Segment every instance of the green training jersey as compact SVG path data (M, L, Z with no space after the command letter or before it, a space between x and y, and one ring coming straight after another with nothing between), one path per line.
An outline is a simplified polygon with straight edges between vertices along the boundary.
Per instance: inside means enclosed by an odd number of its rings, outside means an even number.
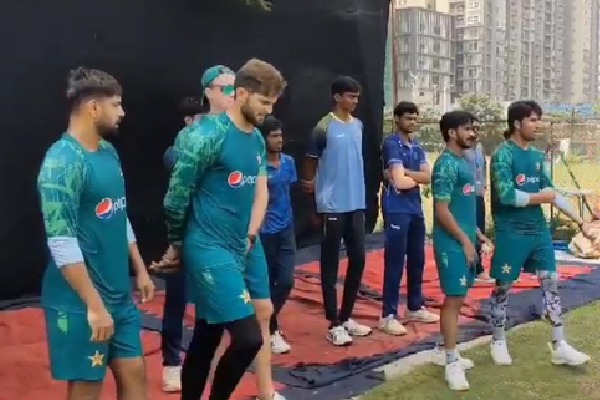
M164 200L169 239L171 243L179 243L183 241L188 245L210 248L219 247L241 253L245 252L248 230L255 194L257 178L266 175L266 151L264 139L257 129L250 133L240 131L225 113L214 116L207 116L181 133L175 146L178 158L173 170L168 191Z
M476 200L474 172L466 158L459 156L446 148L435 162L433 167L431 187L434 200L434 208L436 202L444 202L449 203L449 209L461 229L475 244L476 238ZM463 246L434 218L433 236L434 246L439 249L460 251Z
M38 188L47 240L51 257L43 278L41 300L43 306L63 311L86 312L86 305L66 280L60 270L65 265L83 262L94 285L108 310L132 303L132 293L129 274L129 239L124 180L116 150L107 142L101 140L99 150L91 152L85 149L69 134L65 134L50 147L45 156L38 177Z
M495 230L499 232L503 230L526 234L540 232L549 229L541 205L532 205L520 206L517 202L517 191L532 194L537 193L546 188L553 186L545 170L545 154L534 147L522 148L511 140L506 140L496 149L491 158L490 168L491 178L491 209Z

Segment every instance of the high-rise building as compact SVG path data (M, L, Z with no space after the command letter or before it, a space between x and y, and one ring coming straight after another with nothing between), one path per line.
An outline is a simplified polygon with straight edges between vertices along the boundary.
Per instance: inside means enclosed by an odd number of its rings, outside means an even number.
M562 90L562 102L574 104L595 102L598 95L598 81L599 65L598 60L599 8L600 0L580 0L569 2L568 7L564 7L564 25L563 74L561 78Z
M394 40L393 55L393 64L396 101L405 100L412 101L420 105L424 108L433 108L443 112L449 108L453 100L455 66L454 37L454 31L453 19L449 12L449 0L395 0L392 23Z
M534 99L541 102L554 102L562 99L563 57L565 10L571 6L573 2L565 0L507 0L507 47L508 51L507 100Z
M507 65L506 42L506 0L450 0L450 12L455 17L456 33L456 91L458 95L462 95L476 93L486 95L498 101L505 101L506 91L506 73Z

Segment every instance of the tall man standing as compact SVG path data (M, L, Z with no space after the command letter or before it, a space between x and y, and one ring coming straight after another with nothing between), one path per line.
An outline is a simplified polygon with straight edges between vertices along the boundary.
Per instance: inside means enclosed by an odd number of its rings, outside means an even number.
M464 150L464 154L470 165L474 173L475 181L476 217L477 227L482 234L485 234L486 222L486 217L485 196L487 188L487 162L484 149L480 139L480 132L481 126L477 117L472 116L472 129L475 136L475 146ZM490 283L494 282L485 271L482 262L482 243L478 239L476 248L479 256L476 265L476 280L481 282Z
M420 185L430 183L430 167L424 151L418 142L412 136L417 126L419 111L416 105L410 102L401 102L394 108L394 119L397 131L385 139L382 148L382 156L387 180L383 194L384 232L385 236L384 255L383 309L379 327L383 332L393 335L403 335L407 333L406 329L399 320L398 310L399 292L406 258L407 277L408 320L433 324L439 321L439 316L430 312L423 307L422 286L425 257L425 226L420 189Z
M358 103L361 87L355 79L347 76L340 76L332 83L331 92L334 102L333 110L320 120L312 133L309 150L305 159L303 184L306 191L315 194L316 212L324 217L320 265L323 300L326 317L330 323L327 338L334 346L345 346L352 343L352 336L365 336L371 334L371 328L358 323L351 318L352 313L362 278L365 261L365 184L362 145L363 123L352 115ZM337 285L341 239L345 242L349 261L344 286L342 305L339 311L337 305Z
M181 362L180 353L182 337L182 327L187 301L185 282L185 275L181 272L176 272L166 277L166 288L163 321L162 338L163 370L162 375L164 392L177 392L181 390ZM221 65L209 67L203 74L201 80L203 91L203 97L208 101L209 109L209 115L215 115L223 112L230 108L233 104L235 73L228 67ZM175 144L167 149L164 156L165 165L170 172L173 168L177 157L176 150L177 144L193 124L200 120L203 104L195 99L187 98L181 105L185 126L175 139Z

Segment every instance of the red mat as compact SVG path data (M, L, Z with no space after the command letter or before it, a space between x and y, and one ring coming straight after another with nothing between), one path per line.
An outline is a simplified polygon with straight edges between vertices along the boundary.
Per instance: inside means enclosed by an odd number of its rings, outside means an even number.
M376 329L370 337L356 339L352 346L343 348L332 347L325 339L327 324L323 317L320 283L317 278L297 279L295 289L281 316L281 325L293 349L291 354L274 357L274 364L285 366L293 366L300 362L309 363L331 364L351 357L363 357L395 351L424 339L438 330L438 325L408 324L409 334L403 337L393 337L379 333ZM65 385L50 380L42 312L34 309L0 312L0 354L5 368L0 369L0 400L16 400L60 399L65 397ZM157 333L143 332L145 351L150 354L147 358L150 390L152 400L178 399L178 395L167 395L162 393L160 379L162 362L160 352L155 351L160 347L160 338ZM424 294L430 300L428 307L436 311L442 298L432 255L432 249L428 247L424 286ZM383 271L383 251L375 251L368 255L363 284L377 291L381 290ZM381 305L378 301L361 298L356 305L354 317L361 322L376 327L381 311ZM470 293L467 306L463 309L463 322L477 322L472 317L477 314L480 299L488 298L491 290L491 285L477 285ZM238 400L256 394L253 375L246 374L233 399ZM561 279L568 279L591 272L589 267L560 267ZM527 290L537 287L537 280L532 276L523 274L515 291ZM159 293L155 301L141 308L161 317L163 296ZM113 379L108 378L101 400L114 400L115 389ZM306 272L318 272L318 263L299 267ZM193 324L193 315L190 311L186 317L188 324ZM340 276L344 275L346 264L345 260L341 265ZM401 292L405 293L404 284Z

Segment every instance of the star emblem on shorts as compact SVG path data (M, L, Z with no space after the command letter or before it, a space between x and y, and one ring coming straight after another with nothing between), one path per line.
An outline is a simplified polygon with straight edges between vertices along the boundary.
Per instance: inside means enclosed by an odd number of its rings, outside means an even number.
M246 304L250 303L251 299L249 292L246 290L244 290L242 294L238 297L243 300L245 304Z
M101 354L97 349L95 353L95 354L91 356L88 356L88 358L91 362L91 366L94 367L99 366L99 367L103 366L104 360L104 354Z
M460 281L460 285L462 286L466 286L467 282L466 276L462 275L464 276L458 281Z
M510 274L511 272L512 267L510 265L506 264L505 263L502 267L502 274Z

